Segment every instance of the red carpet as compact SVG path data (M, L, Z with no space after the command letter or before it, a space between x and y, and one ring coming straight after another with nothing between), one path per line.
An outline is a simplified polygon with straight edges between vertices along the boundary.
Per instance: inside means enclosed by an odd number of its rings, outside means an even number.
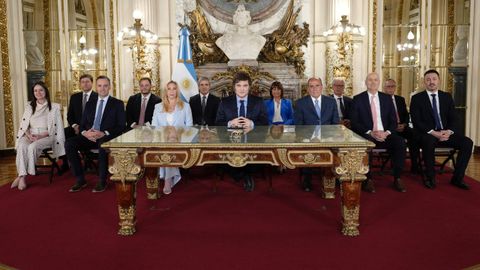
M440 176L437 189L433 191L423 188L418 177L407 179L408 192L404 194L393 191L389 177L376 177L377 194L362 193L360 237L352 238L341 236L339 200L324 200L319 197L319 181L314 182L315 192L307 193L299 190L297 170L274 178L274 192L269 193L266 180L256 178L256 190L249 194L228 178L221 182L217 193L211 193L212 181L204 177L180 183L171 194L153 202L146 199L144 181L138 183L137 232L133 237L123 237L116 235L118 218L113 185L104 194L92 194L89 189L73 194L67 192L73 181L70 174L54 178L53 184L49 185L46 176L30 177L28 189L23 192L12 190L7 186L0 188L0 263L21 269L291 269L458 269L480 264L480 232L479 228L480 184L469 179L472 191L463 191L448 184L448 175ZM89 175L90 189L94 184L94 175Z

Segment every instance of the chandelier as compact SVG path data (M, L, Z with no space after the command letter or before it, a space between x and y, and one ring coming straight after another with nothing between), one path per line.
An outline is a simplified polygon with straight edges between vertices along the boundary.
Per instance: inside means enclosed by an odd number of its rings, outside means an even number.
M399 53L403 53L405 55L402 59L402 61L408 64L413 64L415 63L417 59L418 51L420 48L420 44L418 43L414 43L415 37L414 33L410 30L407 35L407 42L403 43L398 43L396 46Z
M99 51L95 48L87 48L86 45L86 39L85 35L82 34L78 41L79 43L79 49L76 53L75 57L72 57L72 66L76 67L80 70L85 71L90 64L91 66L94 62L89 58L92 56L96 55Z
M365 29L364 27L349 23L349 20L347 19L347 15L342 15L341 18L340 22L330 27L330 29L322 33L325 37L329 36L342 34L344 33L348 33L353 35L364 36L365 34Z

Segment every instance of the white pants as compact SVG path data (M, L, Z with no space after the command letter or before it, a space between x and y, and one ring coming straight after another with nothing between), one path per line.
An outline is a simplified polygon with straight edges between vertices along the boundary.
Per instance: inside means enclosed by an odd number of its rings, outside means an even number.
M173 185L174 185L180 181L181 177L181 175L178 167L161 167L160 166L159 171L160 178L165 179L173 178L172 179Z
M18 175L20 176L24 176L28 174L35 175L35 164L43 149L51 148L55 137L48 136L34 142L30 142L26 136L19 139L17 147L16 163Z

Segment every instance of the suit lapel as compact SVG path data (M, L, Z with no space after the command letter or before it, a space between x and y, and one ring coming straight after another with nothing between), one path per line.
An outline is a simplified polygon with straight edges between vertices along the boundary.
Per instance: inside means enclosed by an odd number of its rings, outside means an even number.
M319 115L318 117L314 104L314 103L311 96L309 95L305 98L307 98L307 107L308 107L307 109L316 116L317 119L319 119Z
M112 98L111 96L107 99L107 103L104 105L105 107L102 115L101 122L100 126L102 127L108 113L111 109L112 105L113 106L112 102Z
M254 98L253 100L252 96L248 95L248 99L247 110L246 114L247 118L252 119L252 116L251 116L255 106L254 102Z

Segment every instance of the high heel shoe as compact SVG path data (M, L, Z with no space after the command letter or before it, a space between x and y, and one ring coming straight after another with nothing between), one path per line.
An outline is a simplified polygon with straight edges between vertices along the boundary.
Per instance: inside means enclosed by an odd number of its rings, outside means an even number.
M163 191L163 193L167 195L170 194L171 194L172 190L173 183L173 179L171 178L166 178L165 181Z
M25 181L25 177L20 177L19 184L18 183L18 188L19 190L23 190L26 189L27 185Z
M20 176L19 176L12 182L11 187L12 189L17 187L19 184Z

